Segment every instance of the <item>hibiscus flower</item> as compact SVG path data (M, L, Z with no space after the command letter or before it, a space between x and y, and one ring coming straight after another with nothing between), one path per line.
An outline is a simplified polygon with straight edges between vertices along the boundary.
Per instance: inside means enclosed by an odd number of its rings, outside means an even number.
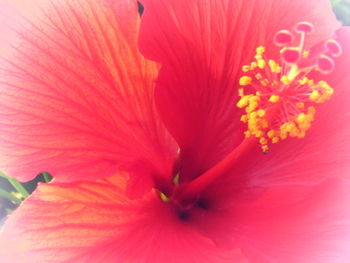
M141 19L137 11L137 2L130 0L113 0L11 1L1 1L0 155L0 169L8 175L25 181L46 170L54 176L53 182L41 185L8 219L0 236L0 259L4 263L83 262L175 262L254 262L259 263L350 262L350 183L349 104L349 28L340 28L326 0L293 1L285 0L210 0L143 0L145 9Z

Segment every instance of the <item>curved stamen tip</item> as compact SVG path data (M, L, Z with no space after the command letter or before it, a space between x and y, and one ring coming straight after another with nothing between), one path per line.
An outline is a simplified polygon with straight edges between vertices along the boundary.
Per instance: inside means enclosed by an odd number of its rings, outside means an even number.
M318 60L317 62L317 66L318 70L325 74L329 74L330 73L334 70L335 66L334 60L329 57L325 55L321 55Z
M278 46L284 46L290 44L293 40L294 38L291 32L287 30L282 30L278 32L277 32L274 37L274 43Z
M341 55L342 53L342 48L340 44L335 40L334 39L330 39L326 41L325 44L326 49L328 50L333 57L337 57Z
M288 64L294 64L298 62L300 60L301 56L301 52L299 48L287 48L282 51L281 57L284 62Z
M303 21L304 22L300 22L295 26L294 30L299 33L310 33L314 31L314 26L313 24L309 22Z
M334 90L326 81L316 81L307 77L314 69L324 74L331 73L335 67L334 57L341 55L343 47L335 40L331 39L325 42L321 51L310 54L310 49L305 49L305 43L306 35L314 30L314 26L307 22L301 22L293 29L300 34L300 43L295 47L293 43L296 34L286 30L281 30L275 34L274 39L275 44L281 47L280 53L282 64L265 56L265 49L262 45L256 49L255 61L242 67L243 74L239 80L240 88L238 94L240 98L236 106L245 110L240 119L248 127L244 133L247 138L254 137L258 140L263 153L268 153L270 145L278 143L290 137L295 138L304 138L314 119L316 111L315 105L324 103L332 97Z

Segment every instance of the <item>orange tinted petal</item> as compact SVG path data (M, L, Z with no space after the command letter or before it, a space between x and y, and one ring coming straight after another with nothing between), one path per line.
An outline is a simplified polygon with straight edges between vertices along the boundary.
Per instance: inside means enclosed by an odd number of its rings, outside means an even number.
M18 19L23 15L22 20L9 21L1 28L2 32L11 32L10 43L14 45L13 51L3 52L1 56L0 81L0 170L11 176L15 176L21 180L27 180L44 171L48 171L59 180L71 181L83 177L89 179L113 175L118 168L127 168L140 161L152 167L152 173L168 174L176 147L160 122L155 109L153 96L155 79L158 73L158 66L154 63L144 59L137 49L137 39L139 24L136 1L126 0L119 1L101 0L65 1L40 1L33 3L33 11L23 4L9 10Z
M198 234L191 226L180 220L171 208L163 203L152 193L142 199L135 201L131 201L125 197L127 176L119 175L112 178L93 182L42 184L31 197L24 202L9 218L0 237L0 258L5 259L4 263L94 263L98 262L109 263L121 262L140 263L159 263L164 262L177 263L181 262L202 263L227 263L231 262L246 263L245 258L238 250L225 250L218 248L208 239Z

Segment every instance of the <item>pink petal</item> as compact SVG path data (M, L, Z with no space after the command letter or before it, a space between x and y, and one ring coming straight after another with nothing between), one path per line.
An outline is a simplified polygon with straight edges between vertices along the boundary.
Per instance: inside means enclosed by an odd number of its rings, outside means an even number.
M331 74L319 76L319 78L323 78L335 87L335 92L337 92L338 86L339 85L343 85L349 81L348 68L350 64L350 49L349 45L350 39L350 28L349 26L345 26L338 29L334 37L341 46L342 52L340 56L336 58L335 59L335 68L333 72Z
M96 178L113 175L119 169L125 169L145 163L152 168L149 175L144 172L144 176L171 174L173 159L176 153L176 146L161 123L156 112L153 96L154 90L154 81L158 73L158 65L143 58L136 47L139 23L136 1L126 0L119 1L101 0L75 1L65 0L56 2L46 1L32 1L29 8L23 1L17 6L7 1L1 2L1 13L7 13L7 17L16 17L15 21L8 21L0 28L1 32L10 33L10 44L14 45L15 52L10 52L4 41L2 47L9 52L2 53L0 73L1 77L0 106L0 169L8 175L15 176L21 180L27 180L44 171L52 173L57 179L67 181Z
M332 99L320 107L316 115L316 121L305 139L289 139L271 147L269 154L264 155L258 146L244 156L238 164L227 174L218 180L202 193L202 200L210 200L208 209L194 215L192 220L201 233L211 238L222 247L230 243L238 247L245 246L246 255L254 262L260 263L269 262L297 263L310 262L332 262L347 263L350 258L348 250L350 243L349 177L350 171L350 126L349 103L347 99L350 95L348 70L350 66L350 48L347 44L350 39L350 28L342 28L338 33L338 41L343 45L344 53L336 62L336 71L325 78L336 90Z
M234 223L242 226L239 239L242 243L244 253L252 263L268 263L272 262L295 263L313 262L322 263L334 262L339 263L346 263L350 261L350 212L349 208L350 196L350 186L348 181L332 178L318 185L280 186L269 189L255 202L237 208L238 213Z
M169 0L165 1L149 0L144 0L145 11L142 22L140 48L145 55L162 63L156 94L157 105L165 123L181 147L182 163L182 175L188 179L197 176L220 160L237 145L242 138L241 131L239 127L239 116L235 104L238 98L236 89L241 66L254 56L255 48L260 45L264 45L276 52L272 44L274 34L281 29L292 29L296 23L304 20L312 22L317 30L308 40L307 45L311 45L331 35L333 31L338 25L328 0L294 1L285 0L223 1L216 0L204 2L197 0Z
M238 249L226 250L218 248L208 239L198 234L191 226L180 220L174 212L168 205L163 203L152 193L136 201L131 201L125 197L127 176L119 175L112 178L92 182L58 183L40 185L34 194L23 203L21 207L10 216L0 236L0 258L5 259L4 263L23 263L28 261L38 263L94 263L98 262L109 263L121 262L148 263L159 263L163 262L176 263L182 262L187 263L222 263L227 262L248 263Z
M193 224L203 234L214 240L219 247L236 247L241 249L251 263L269 263L273 262L294 263L314 262L321 263L335 262L340 263L347 263L350 259L349 247L350 243L350 212L349 208L350 196L350 182L337 178L332 178L317 184L311 182L298 185L284 185L272 186L257 195L254 189L241 189L240 193L225 193L228 197L225 204L219 200L211 199L211 208L194 213L191 219ZM230 198L235 195L234 199Z
M214 183L208 191L209 195L221 200L225 204L229 199L236 198L231 195L227 195L228 192L237 192L246 187L256 189L262 189L270 186L278 185L314 183L319 182L329 177L338 176L346 178L350 178L350 107L348 98L350 97L350 76L347 71L350 67L350 46L346 43L350 43L350 28L343 28L338 31L338 40L342 45L343 49L343 53L340 57L336 59L335 71L329 75L319 75L314 77L325 80L334 88L334 94L330 100L323 104L317 106L317 110L314 121L311 128L307 133L305 138L299 139L288 138L287 140L271 145L269 154L263 154L258 144L242 158L238 165L233 166L230 174L225 176Z

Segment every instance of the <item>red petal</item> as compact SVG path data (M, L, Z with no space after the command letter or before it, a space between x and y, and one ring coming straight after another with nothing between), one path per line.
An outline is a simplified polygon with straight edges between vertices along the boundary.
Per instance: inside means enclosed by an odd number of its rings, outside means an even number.
M198 0L169 0L165 1L151 0L143 0L145 8L141 29L141 39L140 46L145 55L162 63L156 94L157 105L167 126L180 145L181 149L183 167L182 175L187 177L196 176L210 167L232 150L242 138L239 129L239 115L235 105L237 98L237 85L241 67L244 63L254 57L255 48L260 45L266 45L268 49L273 48L273 35L281 29L292 29L297 22L304 21L312 22L317 30L307 40L309 45L329 37L338 25L328 0L295 1L283 0L264 0L244 1L216 0L205 2Z
M257 195L254 189L244 188L238 193L232 192L226 192L226 203L213 199L209 210L193 214L192 222L204 234L211 238L220 246L234 246L240 248L249 259L251 263L267 263L274 262L293 263L316 262L323 263L334 262L345 263L349 262L350 256L349 248L350 242L350 212L349 208L350 196L350 182L337 178L333 178L317 184L311 182L297 185L288 185L288 183L272 186ZM226 189L222 186L221 191ZM259 190L259 186L255 187Z
M99 262L108 263L122 262L149 263L177 263L182 262L187 263L228 263L232 262L247 263L238 250L225 250L215 247L210 240L201 236L189 225L180 220L167 204L162 203L153 193L137 201L130 201L125 197L126 176L118 176L105 180L91 182L42 184L30 198L25 201L22 205L8 220L0 237L0 256L4 263L21 263L30 261L37 263L95 263Z
M334 86L335 93L332 99L320 107L316 115L316 120L307 136L303 139L290 139L272 146L269 154L264 155L258 147L245 156L240 163L231 169L231 174L221 178L208 188L202 195L203 199L211 200L210 206L215 209L196 215L195 219L200 231L222 245L229 242L238 246L243 241L248 248L252 262L262 263L267 262L289 262L293 263L312 262L332 262L347 263L350 258L349 248L350 215L348 207L350 199L349 191L350 159L350 126L349 103L347 99L350 95L350 78L348 71L350 64L350 46L346 45L350 40L350 28L343 28L338 33L338 38L344 49L344 53L336 63L336 69L331 75L326 75L326 80ZM321 252L327 260L318 257Z
M272 146L270 153L266 156L256 153L250 153L251 157L249 163L249 168L245 171L257 181L269 181L273 184L281 181L302 182L313 180L317 180L335 175L350 178L350 125L350 107L348 98L350 97L350 77L348 73L350 66L350 47L348 44L350 40L350 28L344 28L338 32L340 42L344 50L343 54L335 61L335 69L331 74L316 76L320 79L326 80L334 89L334 94L330 100L319 106L315 116L315 120L310 130L304 139L290 139Z
M0 119L0 169L8 175L15 176L21 180L27 180L44 171L48 171L60 180L92 179L115 174L117 169L139 166L139 161L153 167L152 173L169 174L176 151L176 146L162 125L155 110L154 97L154 80L158 73L158 65L142 58L136 46L139 23L136 1L84 0L80 1L61 1L49 4L45 1L40 1L30 5L44 10L35 13L24 4L20 5L21 10L12 9L9 14L20 18L19 13L25 14L24 18L10 23L17 31L12 33L10 43L15 45L15 52L4 52L1 66ZM5 13L10 8L2 3L1 13ZM0 32L11 32L8 27L2 27Z
M252 263L268 263L272 262L295 263L313 262L326 263L330 262L345 263L350 261L350 254L349 250L350 244L350 212L349 208L350 196L350 183L346 181L333 178L315 186L308 184L297 186L284 186L274 187L268 190L257 200L249 204L237 207L237 215L235 219L236 224L242 226L239 234L244 253Z
M220 196L223 203L227 202L227 192L239 192L239 187L243 188L247 186L254 187L265 187L269 185L284 184L302 184L306 182L318 182L328 177L337 176L341 176L345 178L350 178L350 107L348 98L350 97L350 77L348 70L350 67L350 46L346 43L350 43L350 28L342 28L338 33L338 40L341 44L344 50L343 54L335 60L335 69L331 74L314 76L320 80L326 80L334 89L334 94L330 100L321 105L317 105L317 111L315 115L315 119L310 130L306 133L306 137L302 139L297 139L289 138L282 142L271 145L269 154L263 154L258 146L254 147L246 156L242 157L242 161L232 169L231 174L221 179L213 185L209 191L211 196Z

